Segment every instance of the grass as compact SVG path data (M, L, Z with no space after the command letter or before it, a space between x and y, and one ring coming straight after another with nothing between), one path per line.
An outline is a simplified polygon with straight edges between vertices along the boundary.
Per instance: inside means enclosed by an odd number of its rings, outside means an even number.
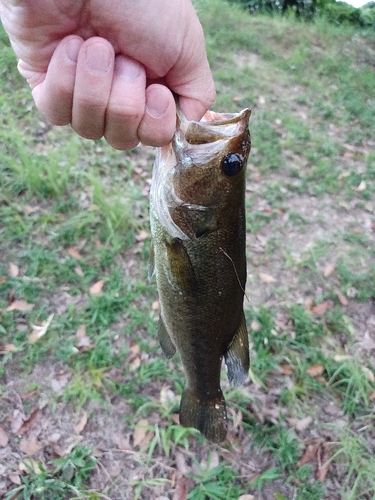
M0 470L0 496L33 500L76 498L100 499L173 497L178 488L191 500L237 499L244 493L272 500L371 499L375 496L374 439L375 360L374 300L375 162L373 135L375 115L373 58L374 36L368 32L325 24L322 20L305 24L286 18L247 15L243 10L216 0L199 0L196 5L206 33L207 50L218 92L215 110L233 111L252 107L251 130L253 147L249 162L246 196L248 283L245 313L251 340L251 368L249 380L240 388L229 388L224 371L222 383L228 405L229 439L221 447L206 442L196 430L179 427L177 413L184 382L178 359L168 360L162 357L156 334L158 314L155 283L146 280L149 254L148 195L154 151L147 147L124 153L113 150L103 141L88 142L77 137L67 128L51 127L34 108L28 88L17 73L15 59L4 34L0 30L0 124L0 357L1 428L8 437L5 468ZM83 440L57 457L49 439L60 435L60 448L77 434ZM53 312L53 318L46 332L36 343L28 342L33 325L41 326ZM24 439L36 441L42 448L29 459ZM7 310L16 299L34 305L30 310ZM19 436L16 431L15 414L29 423ZM91 287L103 280L101 292L91 293ZM78 426L83 411L88 420L80 431ZM310 443L317 444L316 453L307 457ZM37 409L41 422L31 417ZM327 476L321 469L327 459Z

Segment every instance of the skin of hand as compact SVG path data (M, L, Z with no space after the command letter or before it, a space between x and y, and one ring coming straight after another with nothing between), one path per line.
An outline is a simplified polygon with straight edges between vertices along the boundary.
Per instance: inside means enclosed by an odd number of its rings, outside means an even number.
M70 124L79 135L91 139L105 138L114 148L124 150L134 148L140 142L152 146L161 146L170 142L176 127L176 111L173 93L179 96L181 109L189 120L199 120L215 100L215 90L206 55L203 30L190 0L0 0L1 19L19 61L18 68L29 84L37 107L55 125Z

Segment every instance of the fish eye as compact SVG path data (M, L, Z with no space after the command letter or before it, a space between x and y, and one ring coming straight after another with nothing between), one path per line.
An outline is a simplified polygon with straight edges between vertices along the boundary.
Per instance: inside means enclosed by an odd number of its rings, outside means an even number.
M228 176L233 176L235 175L242 170L243 164L243 158L239 154L233 153L231 153L226 155L222 162L222 168L224 173Z

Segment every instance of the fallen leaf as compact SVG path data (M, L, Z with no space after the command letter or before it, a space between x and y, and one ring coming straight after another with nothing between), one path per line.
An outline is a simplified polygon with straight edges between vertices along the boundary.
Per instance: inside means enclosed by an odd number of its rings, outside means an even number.
M179 474L178 473L176 480L175 487L175 491L172 500L187 500L188 494L187 481L187 477L183 475Z
M313 421L312 417L309 416L302 419L297 419L294 426L297 431L302 432L306 430L312 423Z
M346 361L351 359L351 356L349 355L337 355L339 354L335 355L334 356L333 358L335 362L339 362Z
M82 257L80 253L79 249L73 246L67 248L67 252L74 258L78 259Z
M19 485L21 484L21 480L19 475L17 474L10 474L8 477L10 481L14 484Z
M17 350L16 346L13 344L5 344L4 346L0 347L0 354L5 354L11 352L13 352Z
M327 310L329 306L329 305L328 301L326 301L319 304L318 304L312 308L312 313L316 315L324 315Z
M19 410L14 410L13 415L11 422L11 430L13 434L17 435L19 430L21 427L26 417L25 417L24 413Z
M262 282L267 283L273 283L277 281L274 277L265 273L259 273L259 277Z
M0 447L5 447L8 445L9 439L8 435L2 426L0 424Z
M43 336L45 335L49 327L54 316L54 312L50 314L46 321L42 323L43 324L39 326L37 325L31 325L33 329L31 333L28 337L28 342L30 343L34 343Z
M88 418L87 416L87 412L83 410L83 412L82 416L80 420L76 426L75 431L78 434L80 434L84 429L87 423Z
M362 371L363 371L366 376L367 379L371 382L375 382L375 377L374 372L365 366L361 366Z
M308 311L312 312L313 308L314 308L314 304L312 299L311 298L307 298L305 301L305 309Z
M297 463L297 467L300 467L311 461L316 457L319 447L321 446L322 440L318 440L307 445L304 455L301 457Z
M22 452L26 454L31 456L34 455L40 451L43 447L41 443L31 439L22 438L20 442L19 443L19 447Z
M135 240L138 242L144 241L146 239L150 236L148 232L144 230L142 230L135 236Z
M9 263L8 270L10 276L13 277L18 277L19 273L19 267L15 264L13 263Z
M328 264L327 264L324 270L324 276L327 277L331 275L334 272L335 268L335 263L330 263Z
M34 306L34 304L29 303L24 300L20 299L16 299L7 307L6 311L16 311L27 312L32 310Z
M344 306L348 305L348 301L346 297L342 294L339 291L337 294L339 300L341 304L342 305Z
M307 374L313 377L316 377L320 375L324 372L324 366L321 364L313 364L306 370L306 374Z
M140 357L138 357L129 363L129 371L132 372L136 370L140 366L141 362Z
M330 465L330 463L329 459L331 458L332 454L330 448L330 443L323 443L321 447L320 448L318 456L318 468L317 472L316 477L317 480L323 483L326 479L326 477L328 473Z
M281 370L283 375L285 375L289 376L293 374L293 369L290 365L284 364L280 365L280 367Z
M32 428L37 425L38 421L39 423L42 417L42 411L38 408L31 412L31 413L29 417L23 422L17 433L17 435L21 435L26 432L27 432Z
M253 495L249 494L243 494L245 495L241 495L238 499L239 500L255 500L255 497Z
M74 270L75 273L79 276L83 277L84 275L84 273L81 267L82 266L76 266Z
M133 435L133 446L136 447L141 445L146 439L146 438L150 431L149 432L148 426L149 424L147 419L143 419L139 420L135 427Z
M99 294L101 292L105 282L104 280L99 280L90 287L90 293L93 295Z
M19 470L28 474L30 474L32 470L35 474L39 474L43 472L42 471L39 466L39 463L34 460L31 458L26 458L19 463Z
M8 280L8 278L4 277L0 277L0 284L3 284L7 282Z
M250 326L253 331L259 331L261 328L261 326L257 321L253 320Z
M151 309L155 311L159 309L160 308L160 304L158 300L157 300L153 302L151 308Z
M364 191L366 188L366 182L363 180L362 180L359 185L358 187L353 187L352 189L359 192Z
M40 208L39 206L35 206L35 207L28 205L27 205L23 208L25 208L25 212L28 214L31 214L37 212Z

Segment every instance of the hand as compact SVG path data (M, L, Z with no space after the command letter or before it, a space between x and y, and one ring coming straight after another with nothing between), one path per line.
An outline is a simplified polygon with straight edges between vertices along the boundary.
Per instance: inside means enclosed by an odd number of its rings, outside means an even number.
M98 139L104 135L109 144L118 149L132 149L139 141L152 146L161 146L169 143L175 130L176 118L175 102L172 92L179 95L181 108L188 119L199 120L215 99L214 85L207 61L202 28L190 0L0 0L0 12L3 25L9 36L14 50L19 60L18 69L30 84L37 107L54 125L70 124L78 134L89 139Z

